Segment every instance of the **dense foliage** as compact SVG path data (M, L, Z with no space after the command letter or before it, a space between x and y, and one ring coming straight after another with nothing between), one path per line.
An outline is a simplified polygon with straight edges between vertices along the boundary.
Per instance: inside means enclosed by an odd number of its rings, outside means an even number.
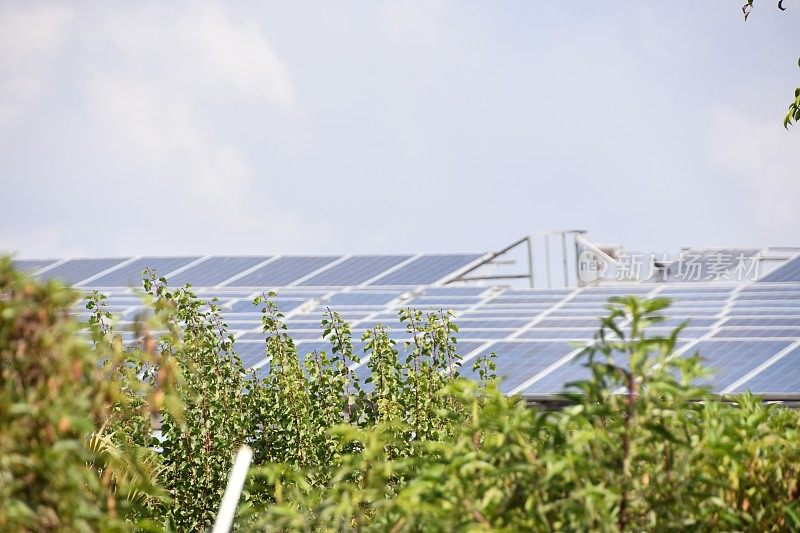
M595 338L580 358L592 375L564 392L570 404L560 411L542 411L498 392L493 356L471 361L482 382L461 381L456 326L449 313L400 312L411 342L398 344L380 324L364 334L365 353L354 353L350 327L332 310L320 319L332 353L299 354L269 293L253 302L261 307L267 365L256 371L245 371L216 302L202 302L189 287L171 288L153 273L145 275L142 294L151 312L137 321L135 345L124 346L102 294L87 295L86 306L94 313L88 324L80 324L69 315L78 293L55 282L40 284L14 271L8 259L0 263L0 529L4 530L208 530L214 519L236 449L246 443L256 452L235 525L240 530L331 531L574 530L783 530L800 528L800 419L796 411L768 405L747 394L722 401L695 384L703 373L699 357L674 356L680 327L669 336L648 336L647 326L662 321L667 299L613 298ZM364 383L350 367L360 359L372 372Z

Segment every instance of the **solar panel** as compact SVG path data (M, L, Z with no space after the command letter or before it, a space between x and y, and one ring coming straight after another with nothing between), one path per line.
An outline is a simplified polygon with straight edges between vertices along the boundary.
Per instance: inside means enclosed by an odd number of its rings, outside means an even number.
M505 296L549 296L558 299L563 299L563 297L573 292L573 289L508 289L502 294Z
M290 284L336 260L337 256L284 256L230 283L229 286L248 287L278 287Z
M158 276L163 276L198 259L198 257L143 257L109 273L91 281L89 285L96 287L122 287L141 286L142 272L146 269L154 270Z
M13 260L12 262L15 268L20 271L27 272L34 272L52 264L56 262L56 260L50 259L44 259L42 260Z
M796 347L771 365L732 391L735 392L743 392L748 390L757 394L797 394L800 390L800 373L798 369L800 365L800 347Z
M477 311L470 311L464 312L459 316L463 318L486 318L521 317L534 318L542 312L542 309L537 309L521 308L519 309L510 310L502 309L497 309Z
M550 318L545 318L534 325L534 327L541 328L547 327L550 328L557 327L555 328L578 327L592 327L596 328L600 325L600 321L596 318L577 319L565 318L558 319Z
M636 295L644 295L651 291L651 287L644 287L640 285L617 285L613 287L587 287L583 294L588 296L599 295L604 295L608 297L613 296Z
M614 285L576 289L522 289L494 286L434 286L480 257L476 254L440 254L436 255L338 256L238 256L197 258L183 257L124 259L76 259L57 264L56 259L17 261L19 268L52 267L40 277L61 277L72 283L83 281L108 293L108 309L127 321L145 310L128 286L138 284L140 272L147 266L155 267L162 276L177 270L169 281L177 285L190 282L202 299L218 298L230 330L237 334L237 348L251 365L264 363L265 335L260 329L261 309L251 304L254 294L274 289L279 310L289 314L288 331L302 351L331 348L321 337L320 321L329 306L350 322L356 343L364 331L380 323L392 329L388 334L401 344L411 336L397 319L398 306L426 310L452 309L459 313L454 321L460 326L459 351L497 352L498 372L507 378L502 390L535 394L559 393L565 382L587 376L585 370L563 358L573 352L575 344L591 340L600 324L598 318L607 315L609 296L631 294L646 295L659 288L658 295L673 298L673 305L663 313L670 318L649 328L650 335L668 335L680 322L689 321L689 326L682 331L680 339L695 341L718 373L708 381L718 391L738 384L745 376L756 391L770 389L764 375L777 382L773 390L800 393L800 381L774 372L795 373L792 366L800 355L793 352L768 365L800 340L800 280L796 283L711 284L707 283ZM85 319L89 314L79 302L73 311ZM463 374L476 378L467 367Z
M301 283L305 286L340 286L359 285L377 276L391 268L412 257L407 255L388 255L386 256L354 256L320 273Z
M728 310L728 315L733 316L793 316L800 317L800 307L767 307L753 308L739 307Z
M724 323L725 326L744 326L748 327L771 326L781 327L782 326L800 326L800 318L729 318Z
M536 328L521 332L518 338L523 339L548 339L546 340L557 339L583 340L592 338L596 331L595 329L585 328L565 328L561 329L547 328Z
M255 306L251 300L239 300L230 306L230 313L260 313L263 306ZM271 300L276 304L279 312L284 313L290 311L303 304L307 299L303 299L275 298Z
M700 342L686 353L692 354L696 352L700 354L706 367L715 371L708 377L702 378L697 382L710 385L713 391L718 392L749 372L783 349L791 345L790 341L776 340L734 340L718 341L709 340Z
M485 319L462 319L456 321L460 328L518 328L526 325L530 320L524 319L503 319L499 320Z
M755 329L751 328L745 329L722 327L718 332L714 334L715 338L778 338L800 338L800 328L783 328Z
M234 350L239 356L245 368L249 368L266 358L266 343L263 338L258 342L242 342L238 339L234 344Z
M370 285L422 285L434 283L477 260L482 256L475 254L433 254L423 256L413 261L407 265L376 280Z
M332 306L370 305L382 306L390 302L399 296L400 292L341 292L334 295L330 298L329 303Z
M555 394L563 392L567 390L567 383L576 381L589 379L591 376L591 370L585 366L586 359L577 352L573 357L547 375L543 376L522 391L525 394Z
M555 342L523 341L519 342L505 341L499 341L482 350L481 355L487 355L492 352L499 354L496 360L498 378L502 378L500 388L503 392L508 393L549 366L574 350L567 342ZM470 369L466 369L461 372L464 377L477 380L477 374Z
M200 287L206 286L213 287L234 276L268 259L268 256L231 256L229 257L211 257L194 266L187 269L173 276L169 281L171 285L181 286L187 283Z
M760 283L756 283L751 285L742 287L739 294L760 293L770 293L790 291L795 292L800 291L800 283L791 283L772 285Z
M790 300L800 302L800 291L790 291L777 292L770 292L748 293L737 295L737 301L753 300L760 301L764 301L768 302Z
M459 307L470 306L481 301L481 298L473 296L461 297L437 296L421 296L413 298L405 304L410 306L421 305L439 306L445 308L457 306Z
M800 281L800 256L785 263L759 280L761 282L796 282Z
M458 337L462 339L506 339L516 331L513 329L461 329L459 332Z
M502 294L490 300L489 303L494 304L548 304L548 305L561 300L563 296L548 295L546 296L536 295L522 296Z
M428 287L424 289L423 294L431 296L437 295L442 296L476 296L485 293L490 287L478 287L456 286L446 286L444 287Z
M89 278L112 267L126 260L123 258L102 258L100 259L71 259L62 264L50 269L39 276L37 276L44 280L52 279L56 278L70 284L74 284Z
M661 291L659 292L659 296L686 295L708 295L712 294L717 295L729 295L732 291L734 287L726 286L693 286L691 287L666 287Z

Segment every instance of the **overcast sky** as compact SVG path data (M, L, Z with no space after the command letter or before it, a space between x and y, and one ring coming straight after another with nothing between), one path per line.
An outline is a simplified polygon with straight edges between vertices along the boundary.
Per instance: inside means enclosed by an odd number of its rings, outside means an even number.
M479 251L498 248L519 236L552 228L581 227L596 241L623 243L629 249L674 251L682 245L800 245L800 127L786 132L780 124L794 87L800 82L800 4L781 15L772 2L762 2L746 24L737 1L590 2L370 1L358 2L126 2L0 2L0 171L3 201L0 248L28 257L87 255Z

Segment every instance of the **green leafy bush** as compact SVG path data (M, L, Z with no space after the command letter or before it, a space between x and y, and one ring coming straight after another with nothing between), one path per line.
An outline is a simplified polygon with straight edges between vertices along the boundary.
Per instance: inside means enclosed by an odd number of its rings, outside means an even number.
M613 298L595 337L575 363L587 365L590 378L572 384L563 396L568 405L559 411L540 410L499 392L493 354L471 363L481 383L461 380L456 326L450 314L402 310L399 317L413 340L401 347L380 324L364 334L365 353L354 353L350 327L332 310L320 320L332 353L299 354L269 293L259 297L268 364L259 371L245 371L216 302L203 302L189 286L173 289L151 272L145 276L142 294L150 314L135 321L136 343L125 347L101 293L86 296L89 324L80 324L69 315L78 293L51 281L42 285L20 274L4 259L0 266L0 529L5 530L208 530L216 515L235 451L244 443L254 449L254 459L235 525L240 530L322 531L585 530L787 530L800 528L800 453L797 411L763 403L750 395L719 399L695 384L704 372L699 356L675 356L680 327L668 336L648 336L648 326L663 321L667 299ZM372 371L364 384L349 367L360 360Z

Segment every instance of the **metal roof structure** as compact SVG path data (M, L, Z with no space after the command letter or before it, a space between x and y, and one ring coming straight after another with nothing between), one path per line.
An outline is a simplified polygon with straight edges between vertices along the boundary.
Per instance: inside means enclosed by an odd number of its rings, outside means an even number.
M149 257L41 260L16 260L16 265L41 279L60 278L84 290L100 290L108 295L109 311L117 315L123 328L144 308L133 290L144 268L155 269L175 286L190 282L200 298L217 298L236 341L236 350L248 368L265 368L268 363L258 309L252 305L253 296L271 290L277 293L275 300L302 357L315 350L331 350L321 336L320 320L329 306L350 323L356 350L361 350L360 333L380 322L389 327L394 338L405 341L409 335L397 320L398 309L453 310L460 328L458 347L464 361L461 374L473 379L470 360L495 351L498 375L503 377L501 389L508 394L519 394L534 402L557 398L565 383L588 376L588 370L577 360L583 343L589 342L606 310L607 300L612 295L667 296L674 302L665 313L670 320L650 330L652 334L665 333L683 321L687 322L675 358L699 352L714 371L707 382L715 393L726 394L749 390L773 401L800 401L800 248L686 249L667 262L650 261L648 272L629 279L601 279L595 272L619 272L613 269L599 267L587 281L581 274L588 250L592 255L589 262L614 260L617 269L627 258L616 249L588 243L582 232L559 232L554 239L557 247L561 238L563 276L559 287L552 286L551 272L545 273L549 287L515 287L513 281L535 282L534 240L528 236L495 253L321 256ZM503 258L516 247L527 248L528 273L503 274L500 270L513 265ZM695 255L697 279L679 279L682 260ZM744 259L759 263L743 278L732 275ZM351 368L364 379L368 371L364 359Z

